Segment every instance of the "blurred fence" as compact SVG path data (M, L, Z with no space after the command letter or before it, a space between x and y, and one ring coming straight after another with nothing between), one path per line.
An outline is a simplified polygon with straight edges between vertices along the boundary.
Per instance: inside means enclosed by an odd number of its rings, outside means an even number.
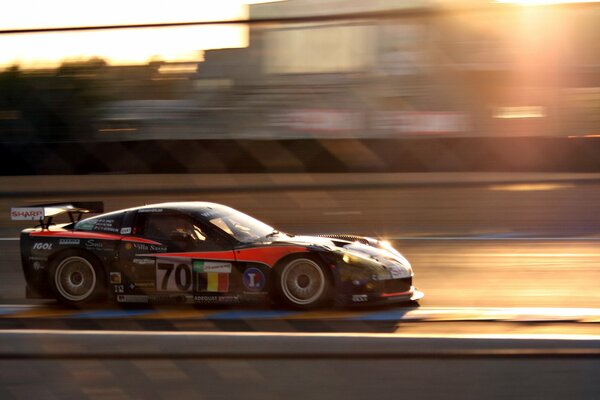
M20 143L0 143L3 160L0 175L87 174L143 173L232 173L295 172L437 172L445 171L532 172L600 172L600 139L591 138L431 138L427 139L376 139L248 140L162 140L99 142Z

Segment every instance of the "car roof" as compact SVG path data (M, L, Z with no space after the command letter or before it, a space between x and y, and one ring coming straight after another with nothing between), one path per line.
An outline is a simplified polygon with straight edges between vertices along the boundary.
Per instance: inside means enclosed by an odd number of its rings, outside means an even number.
M98 215L91 216L84 219L101 218L108 216L112 216L130 211L146 210L151 209L161 209L185 211L198 211L201 213L208 212L234 210L231 208L217 203L194 201L189 201L185 202L168 202L152 204L149 204L141 206L118 210Z
M187 210L199 211L216 210L225 210L231 208L217 203L194 201L188 201L186 202L168 202L152 204L136 207L126 210L120 210L123 211L135 210L150 209L158 209Z

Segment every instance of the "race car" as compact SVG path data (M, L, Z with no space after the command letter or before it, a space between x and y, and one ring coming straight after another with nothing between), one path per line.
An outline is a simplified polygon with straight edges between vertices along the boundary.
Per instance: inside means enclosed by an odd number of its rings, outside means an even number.
M255 303L277 303L297 309L310 309L332 304L407 302L419 300L424 295L413 286L413 271L409 262L387 242L372 238L350 235L297 236L282 232L250 216L227 206L205 202L176 202L148 205L104 213L103 202L74 202L67 204L50 204L11 208L11 219L16 220L38 220L40 226L23 230L20 237L21 256L28 298L53 298L64 304L73 305L109 300L120 302L222 304ZM70 222L54 225L53 220L60 215L68 215ZM82 219L88 213L103 214Z

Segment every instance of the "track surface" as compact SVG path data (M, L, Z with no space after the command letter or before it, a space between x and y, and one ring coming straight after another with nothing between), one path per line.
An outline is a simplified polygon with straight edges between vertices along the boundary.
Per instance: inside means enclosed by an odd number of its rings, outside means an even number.
M170 177L154 177L151 182L139 182L139 177L104 177L91 186L84 177L67 177L63 189L71 194L64 198L55 185L44 185L44 177L28 177L28 185L9 184L0 195L0 207L64 200L104 200L108 210L148 203L178 200L205 200L229 204L290 233L348 232L389 237L414 265L416 285L427 294L420 308L341 309L308 315L319 327L299 324L307 315L265 318L270 310L122 309L111 307L99 310L78 311L57 309L54 305L25 300L17 240L0 240L0 323L10 321L0 332L3 349L0 359L0 399L136 399L197 398L292 399L325 398L331 399L466 398L506 399L525 398L562 399L569 398L600 399L598 344L600 290L600 185L594 181L527 183L488 182L484 184L404 185L392 180L347 176L341 186L330 180L300 175L295 188L279 188L255 182L238 191L249 179L227 177L230 187L210 187L197 176L179 190ZM220 339L214 351L245 346L234 358L175 356L197 352L198 346L190 341L191 332L165 342L157 332L141 332L134 347L139 353L119 356L114 352L132 348L118 331L111 336L107 329L139 329L139 321L160 313L177 330L199 329L188 321L207 321L209 315L229 315L205 330L222 330L224 321L243 322L243 330L320 331L331 321L351 321L341 329L356 332L374 331L373 320L401 345L415 350L408 335L439 334L441 339L425 339L421 348L433 352L431 356L389 357L392 347L384 346L366 358L355 353L366 349L361 334L342 342L338 337L327 337L310 349L321 356L303 359L288 352L269 359L256 343L245 342L238 334ZM470 357L468 349L455 347L449 333L472 334L476 332L492 335L500 333L565 335L558 344L540 336L524 347L512 341L483 340L489 351ZM46 321L53 332L11 331L25 321ZM16 238L21 227L0 216L1 238ZM280 343L286 349L299 351L309 335L299 332L298 342ZM545 342L552 351L545 355L533 351ZM591 341L581 348L576 335L589 335ZM104 328L92 339L80 330ZM339 346L342 356L328 357L323 355ZM58 337L58 329L66 329L67 339ZM279 339L264 337L267 346ZM136 185L155 187L133 191ZM168 193L160 194L161 185L169 188ZM279 180L271 176L269 184ZM84 355L96 349L98 354Z
M308 398L351 399L379 398L392 399L407 396L412 398L561 399L567 398L594 399L600 395L598 382L600 347L597 340L583 338L534 340L530 339L403 337L392 335L339 335L223 334L157 333L87 332L81 333L48 331L0 332L3 353L0 358L0 397L20 399L43 398L78 399L152 399L185 398L304 399Z

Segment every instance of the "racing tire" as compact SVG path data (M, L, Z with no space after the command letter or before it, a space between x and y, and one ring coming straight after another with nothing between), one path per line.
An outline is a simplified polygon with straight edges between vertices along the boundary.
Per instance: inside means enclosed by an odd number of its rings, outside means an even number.
M331 301L332 285L330 275L320 263L312 258L308 257L297 257L287 261L277 270L276 279L276 292L278 300L286 306L298 309L313 309L323 306Z
M104 278L104 274L99 261L92 256L84 252L76 250L68 250L60 255L51 262L48 276L53 293L56 299L61 303L65 305L74 306L91 303L102 299L106 299L106 283Z

